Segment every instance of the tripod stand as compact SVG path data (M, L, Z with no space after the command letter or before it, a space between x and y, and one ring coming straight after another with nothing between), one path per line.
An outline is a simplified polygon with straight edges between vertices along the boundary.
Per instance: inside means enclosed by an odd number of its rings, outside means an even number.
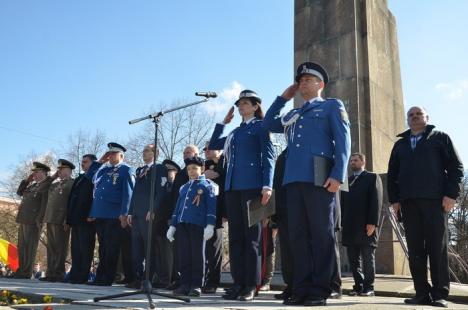
M146 295L149 303L149 307L153 309L156 307L151 295L153 294L164 297L180 300L189 303L190 299L186 297L172 295L156 291L152 286L150 278L151 255L152 239L152 231L154 216L155 189L156 179L155 169L151 175L151 186L149 200L149 205L150 219L148 224L147 239L147 243L145 257L145 278L143 282L142 287L140 290L129 292L105 296L100 297L96 297L92 300L95 302L105 300L142 294ZM161 118L165 114L204 102L208 101L208 98L191 103L170 109L129 121L129 124L134 124L147 119L151 119L155 126L154 135L154 153L152 170L154 169L156 164L156 153L158 145L158 132Z

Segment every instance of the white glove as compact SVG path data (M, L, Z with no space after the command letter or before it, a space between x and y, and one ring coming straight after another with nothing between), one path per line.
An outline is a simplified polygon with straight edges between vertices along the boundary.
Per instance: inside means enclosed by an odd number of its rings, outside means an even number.
M175 241L174 240L174 235L176 231L176 228L174 226L170 226L166 234L167 239L171 242Z
M205 241L206 241L212 238L214 233L214 225L207 225L204 230L204 234L203 237Z

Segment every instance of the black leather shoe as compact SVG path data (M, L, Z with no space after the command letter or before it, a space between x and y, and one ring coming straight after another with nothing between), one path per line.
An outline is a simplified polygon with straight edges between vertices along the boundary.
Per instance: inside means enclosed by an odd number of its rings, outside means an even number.
M442 299L439 299L435 300L430 304L435 307L439 307L448 308L448 302L446 300Z
M332 292L329 297L329 298L334 299L342 299L342 294L341 292L333 291Z
M368 297L375 296L375 292L372 290L364 290L363 292L359 293L359 296Z
M412 298L406 299L404 301L405 304L416 305L430 305L432 304L432 300L430 296L428 295L425 295L421 296L416 296Z
M88 285L97 286L111 286L112 284L113 283L108 283L95 281L93 282L89 282L85 283Z
M356 296L360 294L361 292L353 290L352 289L349 293L348 291L348 295L351 296Z
M164 283L152 283L152 287L156 289L164 289L168 287L168 284Z
M182 285L173 291L174 296L175 295L182 296L187 296L189 294L190 290L190 288L186 286Z
M242 291L242 287L238 285L236 285L232 287L225 293L227 294L222 295L222 298L228 300L237 300L240 295L241 291Z
M289 290L285 289L282 293L278 294L275 294L274 297L275 299L280 300L285 300L291 297L291 292Z
M202 293L205 294L215 294L217 290L217 288L215 287L203 287L201 290Z
M241 301L251 301L255 298L256 294L256 287L247 287L240 293L238 299Z
M303 305L306 299L307 298L299 296L293 295L287 299L286 298L283 302L284 305Z
M200 297L201 293L201 289L199 288L191 288L188 294L188 296L193 297Z
M303 304L305 306L325 306L326 304L326 300L325 298L317 297L309 297L311 298L307 298Z
M327 306L327 301L325 298L317 297L309 297L311 298L307 298L304 302L304 306L309 307Z
M53 277L49 277L45 276L47 277L39 278L39 281L52 282L57 282L57 278Z

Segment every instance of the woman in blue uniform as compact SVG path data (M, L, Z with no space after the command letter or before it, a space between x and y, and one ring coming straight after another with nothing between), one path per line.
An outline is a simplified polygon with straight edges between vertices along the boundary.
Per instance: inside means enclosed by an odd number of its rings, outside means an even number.
M259 246L261 231L260 223L249 227L247 221L247 201L261 196L263 205L267 203L271 195L274 165L274 149L268 132L262 124L263 114L261 107L261 99L254 91L245 90L240 93L239 98L235 103L243 120L240 126L236 128L226 136L222 137L225 125L231 122L234 116L234 106L230 109L223 122L217 124L210 141L209 148L213 150L224 150L226 170L225 192L226 206L229 225L229 245L231 273L234 281L234 285L227 294L223 295L224 299L233 300L237 299L245 301L253 299L260 280L260 259Z

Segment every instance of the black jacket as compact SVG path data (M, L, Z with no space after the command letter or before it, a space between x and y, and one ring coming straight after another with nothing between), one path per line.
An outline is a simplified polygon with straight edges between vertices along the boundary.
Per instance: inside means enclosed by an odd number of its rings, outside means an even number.
M211 160L207 160L205 163L205 170L213 170L219 174L218 178L211 180L219 186L219 193L217 197L216 214L216 224L215 228L222 228L222 219L227 217L225 206L224 194L225 182L226 174L224 166L224 157L222 154L217 164Z
M367 171L363 171L358 177L350 176L349 181L350 187L348 192L341 192L342 224L342 242L344 246L357 245L368 245L376 247L378 238L377 229L371 237L367 236L366 225L369 224L378 225L382 203L383 196L382 183L380 178L377 174Z
M455 199L459 196L463 174L463 165L455 149L449 136L443 132L435 130L433 125L428 125L426 129L414 150L411 149L410 134L410 129L398 135L401 139L396 142L392 150L388 167L388 183L387 187L390 203L401 202L402 200L419 198L432 199L441 199L445 196Z
M287 217L286 196L286 188L283 184L283 180L285 169L285 161L286 159L287 147L277 158L275 166L273 181L273 186L275 198L275 203L276 213L272 217L272 221L276 222L282 217Z
M94 186L91 180L85 177L85 174L80 174L74 181L70 194L67 209L67 221L66 221L68 225L83 225L87 224L86 218L87 220L92 205L93 199L93 190Z
M156 174L155 185L155 194L154 198L155 203L154 208L155 211L160 208L161 201L162 201L166 192L164 187L167 181L167 172L166 167L160 164L155 164L146 173L142 174L143 167L137 167L135 184L132 195L128 214L138 218L146 218L146 215L149 210L149 200L151 189L151 179L154 172Z

